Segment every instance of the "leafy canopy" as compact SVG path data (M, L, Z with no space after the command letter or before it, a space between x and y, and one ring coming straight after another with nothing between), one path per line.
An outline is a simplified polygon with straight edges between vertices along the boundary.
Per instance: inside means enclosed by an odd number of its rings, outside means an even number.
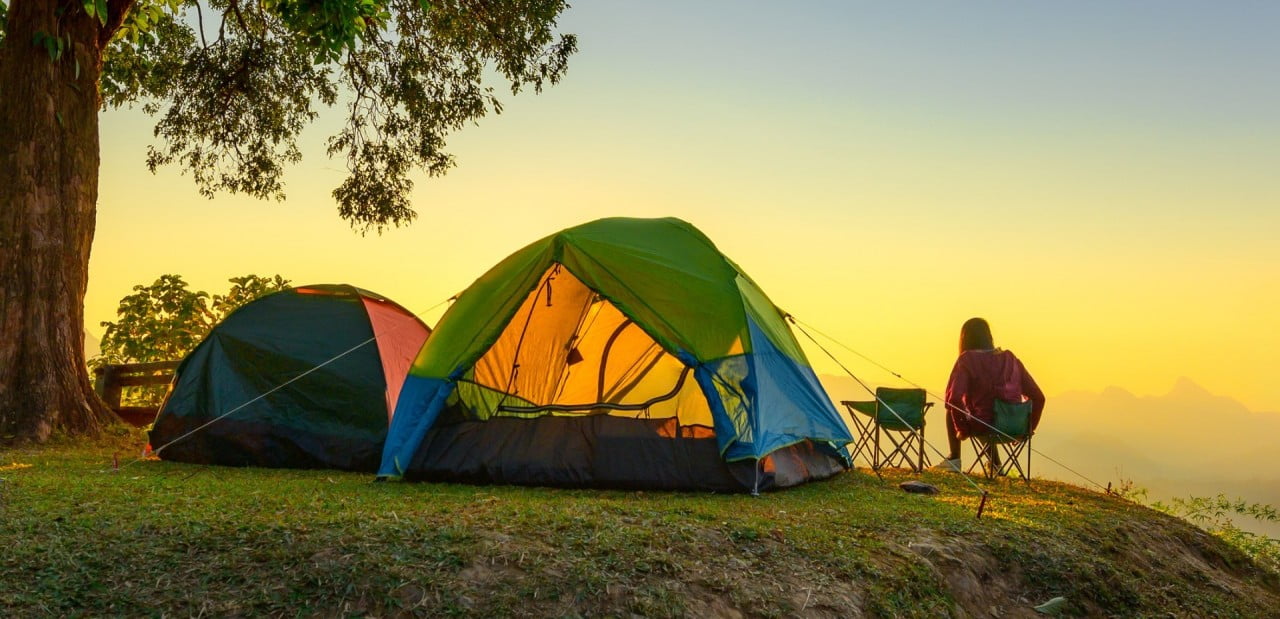
M318 107L341 107L345 122L327 141L328 156L345 158L348 176L333 192L341 216L362 232L406 224L417 216L408 201L412 170L422 168L431 176L443 175L456 162L445 149L448 134L503 108L489 81L505 81L513 94L558 82L566 72L568 57L577 49L575 36L555 33L558 16L569 6L562 0L115 0L126 11L105 50L99 93L106 108L137 104L159 120L146 162L151 171L173 163L192 175L200 192L209 197L221 191L282 200L284 167L301 159L298 134L318 116ZM113 29L106 0L81 0L85 12ZM4 27L5 0L0 0L0 38Z
M121 299L117 312L117 321L100 323L105 329L101 342L101 354L89 361L90 368L110 364L180 360L193 350L216 325L238 308L262 296L289 288L289 281L278 275L267 277L252 275L230 278L231 286L227 293L211 295L203 291L192 291L181 275L165 274L149 286L134 285L133 293ZM129 404L157 404L164 389L142 387L126 395Z
M93 363L136 363L175 360L185 357L215 326L236 309L261 296L289 288L289 281L278 275L271 277L248 275L229 279L232 285L226 294L212 295L204 291L192 291L181 275L165 274L149 286L134 285L133 293L121 299L117 312L118 321L101 323L105 330L101 343L102 354Z

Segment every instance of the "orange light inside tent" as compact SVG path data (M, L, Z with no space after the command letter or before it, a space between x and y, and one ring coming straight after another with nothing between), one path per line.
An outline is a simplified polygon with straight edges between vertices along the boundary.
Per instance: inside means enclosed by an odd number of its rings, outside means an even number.
M657 428L657 435L666 438L677 438L677 432L680 438L706 439L715 437L714 429L708 427L699 425L680 425L677 419L673 417L666 420L662 425Z

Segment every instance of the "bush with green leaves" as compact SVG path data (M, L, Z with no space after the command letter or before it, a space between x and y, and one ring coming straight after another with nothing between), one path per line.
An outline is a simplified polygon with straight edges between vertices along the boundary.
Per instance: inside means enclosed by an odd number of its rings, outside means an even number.
M1261 565L1280 574L1280 539L1241 529L1232 517L1245 517L1261 522L1275 523L1280 521L1280 515L1275 507L1267 504L1249 502L1239 497L1231 498L1222 493L1214 497L1197 497L1175 498L1167 503L1157 501L1150 504L1153 508L1184 519L1204 529L1243 551Z
M1190 522L1246 553L1260 565L1280 574L1280 539L1275 538L1242 529L1236 523L1236 518L1247 518L1260 522L1273 523L1280 522L1280 511L1268 504L1250 502L1242 498L1231 498L1222 493L1212 497L1197 497L1175 498L1166 503L1162 501L1148 501L1148 489L1135 485L1131 480L1121 480L1114 493L1133 502L1145 504L1152 508Z
M230 278L232 286L224 295L190 289L188 284L180 275L165 274L149 286L135 285L132 293L122 299L117 310L118 320L101 322L105 330L101 343L101 354L89 361L90 368L96 368L108 364L159 362L182 359L198 345L214 326L236 309L261 296L289 288L289 281L278 275L267 277L252 275ZM129 387L124 392L123 403L130 405L157 405L164 393L164 387Z

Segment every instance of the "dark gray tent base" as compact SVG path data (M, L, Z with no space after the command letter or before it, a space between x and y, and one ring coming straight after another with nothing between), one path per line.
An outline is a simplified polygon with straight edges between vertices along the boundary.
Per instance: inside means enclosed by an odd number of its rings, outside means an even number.
M167 415L157 419L151 436L186 437L169 444L152 444L153 448L163 448L159 455L166 460L198 464L303 469L335 469L363 472L377 472L384 435L373 441L359 435L319 434L266 422L223 419L204 427L211 420L202 417Z
M404 476L411 480L575 487L736 492L782 488L832 476L844 470L843 464L826 449L807 441L773 452L758 472L756 460L727 463L722 460L714 437L699 438L662 436L661 429L673 427L671 420L634 419L607 415L583 416L544 416L532 419L502 417L483 421L438 422L428 433Z

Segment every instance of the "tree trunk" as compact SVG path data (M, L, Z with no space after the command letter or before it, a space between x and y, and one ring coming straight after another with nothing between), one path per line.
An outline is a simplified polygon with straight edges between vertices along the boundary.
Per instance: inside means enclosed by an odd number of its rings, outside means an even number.
M81 2L48 2L41 0L14 0L10 6L5 39L0 48L0 440L10 436L41 441L58 431L70 434L92 434L116 418L94 393L84 362L83 301L87 284L88 262L94 233L99 166L98 81L102 66L103 27L83 11ZM61 37L64 47L56 60L40 42L45 37Z

